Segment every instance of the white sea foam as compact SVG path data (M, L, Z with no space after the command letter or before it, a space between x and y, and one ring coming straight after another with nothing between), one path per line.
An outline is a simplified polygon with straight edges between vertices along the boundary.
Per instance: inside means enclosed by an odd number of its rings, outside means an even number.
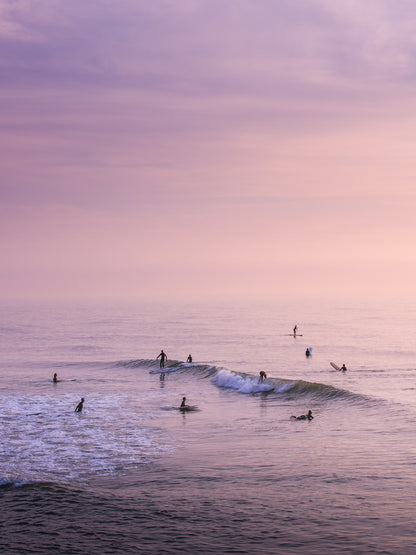
M143 424L143 415L121 395L105 395L84 406L84 413L74 413L73 396L65 395L59 398L52 399L45 396L24 397L20 396L4 402L4 414L0 419L0 428L2 439L0 446L1 474L0 485L11 483L56 480L63 482L86 477L92 473L104 475L122 472L132 467L149 462L160 452L171 450L160 437L160 431Z
M221 387L231 388L236 390L241 393L251 393L272 391L275 387L265 382L259 383L258 379L250 376L243 376L227 370L220 370L213 379L213 383L218 386Z

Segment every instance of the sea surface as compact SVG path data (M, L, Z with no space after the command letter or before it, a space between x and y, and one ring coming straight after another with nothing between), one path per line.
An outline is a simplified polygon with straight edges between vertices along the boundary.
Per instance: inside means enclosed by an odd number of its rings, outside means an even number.
M302 304L152 304L7 302L0 306L0 552L8 554L41 553L78 554L112 553L133 554L415 554L416 547L416 307L400 305ZM156 359L162 348L169 357L163 374ZM178 410L184 395L195 411ZM313 421L292 419L312 409ZM345 373L332 369L330 361L348 366ZM81 414L73 411L82 397L86 400ZM268 375L262 384L258 379L261 369ZM304 356L307 347L312 347L312 357ZM299 335L290 335L296 323ZM184 362L192 353L193 363ZM51 382L56 371L59 382Z

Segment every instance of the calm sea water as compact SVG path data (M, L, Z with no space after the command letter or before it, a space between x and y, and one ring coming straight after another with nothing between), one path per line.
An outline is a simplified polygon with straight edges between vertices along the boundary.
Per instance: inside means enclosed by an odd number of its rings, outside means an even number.
M11 303L1 305L0 384L0 493L2 506L0 548L3 553L141 553L145 554L294 553L416 553L416 410L415 307L262 305L82 305ZM165 374L161 375L156 357L163 348L169 357ZM183 396L199 410L184 412L177 410ZM313 421L292 420L290 416L303 414L312 409ZM346 374L331 369L330 361L348 367ZM81 397L86 398L82 413L73 412ZM259 370L267 371L266 382L258 384ZM299 336L289 336L296 323ZM312 357L305 357L306 347L312 347ZM183 362L191 352L193 364ZM51 383L55 371L60 382Z

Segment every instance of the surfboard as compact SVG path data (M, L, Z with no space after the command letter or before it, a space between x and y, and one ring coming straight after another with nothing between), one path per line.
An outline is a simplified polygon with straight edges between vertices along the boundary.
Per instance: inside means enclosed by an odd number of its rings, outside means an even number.
M339 371L340 369L340 367L334 363L332 362L330 362L330 364L334 369Z
M198 407L195 405L187 405L179 407L179 410L183 412L186 411L193 411L198 410Z

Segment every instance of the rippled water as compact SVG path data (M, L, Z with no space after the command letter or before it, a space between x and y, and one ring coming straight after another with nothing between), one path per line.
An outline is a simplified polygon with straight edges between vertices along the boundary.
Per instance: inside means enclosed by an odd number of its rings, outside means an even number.
M408 307L389 309L385 307L201 306L81 306L9 304L2 307L1 330L0 493L4 509L0 549L8 553L415 553L415 465L416 377L414 341L401 333L414 327L416 312ZM163 347L168 355L168 367L163 375L155 358ZM184 413L177 409L183 396L199 410ZM310 422L290 419L292 415L305 414L310 408L315 418ZM332 370L329 361L348 365L346 374ZM83 413L73 413L80 397L86 398ZM259 370L267 371L266 382L258 384ZM301 336L288 336L296 322ZM313 346L312 357L304 357L307 346ZM194 363L183 363L191 351ZM55 371L60 381L51 383Z

